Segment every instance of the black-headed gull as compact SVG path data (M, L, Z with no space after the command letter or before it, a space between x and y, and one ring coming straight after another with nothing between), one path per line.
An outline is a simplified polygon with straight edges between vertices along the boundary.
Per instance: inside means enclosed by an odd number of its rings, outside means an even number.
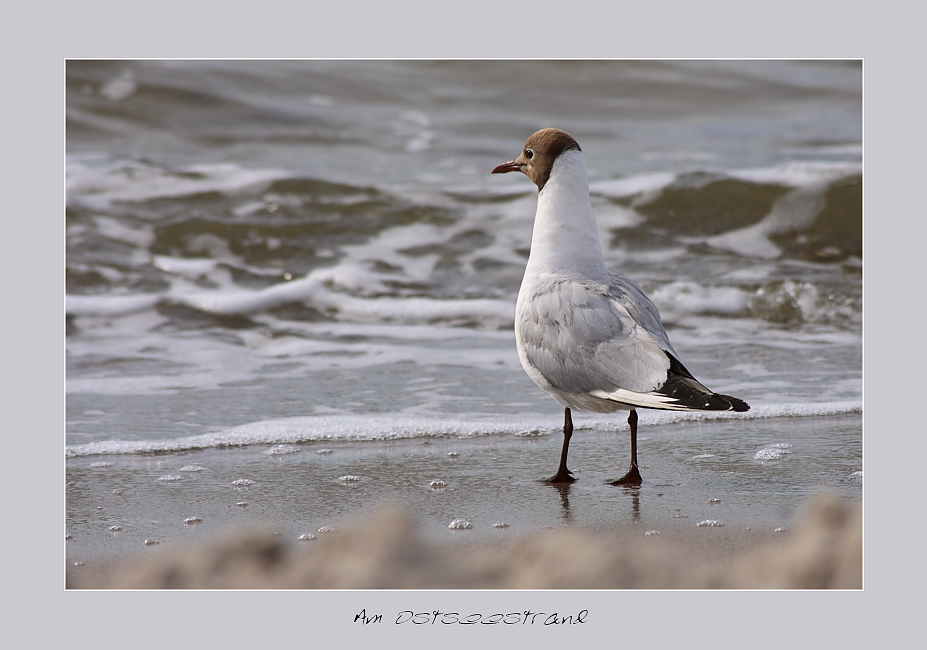
M631 464L628 473L612 485L641 485L637 459L637 408L695 411L747 411L748 404L737 398L715 393L698 382L679 360L663 326L657 308L636 283L608 270L604 264L589 192L586 161L578 142L564 131L550 128L538 131L528 139L519 157L494 168L491 173L522 172L538 186L538 202L529 258L517 301L515 325L518 354L525 370L532 380L565 407L564 437L559 470L547 483L569 483L575 480L566 464L573 427L570 409L599 412L630 410Z

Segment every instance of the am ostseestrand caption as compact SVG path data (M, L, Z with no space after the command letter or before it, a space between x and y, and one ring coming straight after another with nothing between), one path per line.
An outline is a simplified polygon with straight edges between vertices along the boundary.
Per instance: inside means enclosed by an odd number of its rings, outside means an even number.
M493 625L497 624L508 625L572 625L587 623L588 610L584 609L575 614L562 614L558 612L551 613L528 610L506 613L495 613L489 614L477 613L463 614L459 612L446 612L438 610L427 612L414 612L410 610L403 610L397 614L393 623L397 625ZM360 624L377 624L390 621L389 617L379 613L368 613L365 608L354 616L353 622Z

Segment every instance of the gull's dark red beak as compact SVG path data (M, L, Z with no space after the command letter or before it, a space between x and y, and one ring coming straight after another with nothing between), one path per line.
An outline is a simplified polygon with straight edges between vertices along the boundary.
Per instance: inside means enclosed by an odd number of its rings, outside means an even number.
M517 161L518 160L513 160L499 165L492 170L491 174L501 173L505 173L515 171L521 171L525 164Z

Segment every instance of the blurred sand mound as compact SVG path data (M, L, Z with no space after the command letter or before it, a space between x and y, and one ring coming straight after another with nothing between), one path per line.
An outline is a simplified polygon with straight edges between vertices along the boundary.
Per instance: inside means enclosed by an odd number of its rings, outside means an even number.
M731 540L743 534L733 531L696 529L684 539L662 539L658 536L644 536L641 528L609 534L569 528L535 533L504 542L438 543L424 540L409 517L394 508L385 508L368 518L365 523L296 547L266 531L250 530L227 535L220 541L199 547L173 550L100 570L86 577L69 570L67 588L322 589L467 589L633 589L709 588L862 589L862 505L827 496L812 501L793 532L784 533L773 543L739 545Z

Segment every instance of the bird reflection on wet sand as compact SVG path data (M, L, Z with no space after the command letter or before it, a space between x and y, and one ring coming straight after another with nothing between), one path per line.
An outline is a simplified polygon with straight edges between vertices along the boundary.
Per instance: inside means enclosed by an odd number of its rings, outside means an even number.
M573 487L573 483L546 483L557 492L560 498L562 511L560 518L567 522L572 522L572 514L570 511L570 492ZM631 498L631 519L632 523L639 523L641 514L640 507L640 494L641 490L640 486L625 486L621 488L622 495L629 495Z

